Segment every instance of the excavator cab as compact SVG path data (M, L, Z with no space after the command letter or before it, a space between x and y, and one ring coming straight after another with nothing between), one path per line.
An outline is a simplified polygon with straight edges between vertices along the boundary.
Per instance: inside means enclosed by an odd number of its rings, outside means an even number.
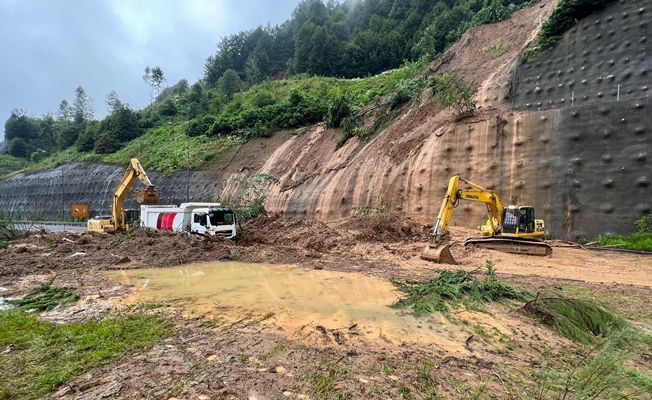
M503 234L515 234L532 233L536 232L537 226L536 228L535 212L533 207L525 206L508 206L504 208L503 223Z

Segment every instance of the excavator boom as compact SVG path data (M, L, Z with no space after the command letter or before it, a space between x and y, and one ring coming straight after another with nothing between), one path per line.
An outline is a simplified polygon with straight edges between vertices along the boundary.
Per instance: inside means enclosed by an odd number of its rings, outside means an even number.
M123 206L125 197L138 178L146 187L134 192L137 201L142 204L157 204L159 197L159 192L149 179L145 171L140 163L136 158L132 158L122 178L112 196L111 211L111 221L104 218L94 218L89 220L87 225L89 231L106 232L114 232L121 229L126 230L128 222L124 216Z

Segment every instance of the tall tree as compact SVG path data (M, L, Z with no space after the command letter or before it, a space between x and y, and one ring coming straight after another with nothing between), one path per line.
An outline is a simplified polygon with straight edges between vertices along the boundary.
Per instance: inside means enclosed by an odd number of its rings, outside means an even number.
M112 90L107 96L105 102L106 102L107 108L109 113L113 113L123 107L123 104L115 90Z
M143 79L150 87L150 104L154 102L154 100L160 93L161 89L163 85L166 81L163 70L158 66L151 68L147 66L144 72Z
M73 116L76 123L91 121L94 117L94 111L92 103L92 99L87 95L83 87L80 86L75 89L75 99L72 105Z
M36 120L28 116L23 110L16 109L11 112L10 118L5 123L5 139L9 141L15 138L20 138L24 140L29 141L38 139L40 132L39 126Z
M56 114L58 122L67 121L72 121L73 119L73 111L71 106L68 102L67 100L63 99L60 103Z

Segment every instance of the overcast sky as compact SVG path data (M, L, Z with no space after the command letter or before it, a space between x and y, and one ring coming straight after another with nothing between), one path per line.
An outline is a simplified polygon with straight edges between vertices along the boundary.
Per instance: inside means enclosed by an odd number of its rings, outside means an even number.
M222 37L270 23L279 24L288 19L299 0L0 0L0 133L4 134L4 124L13 109L20 108L35 116L41 116L49 111L55 112L62 99L73 101L75 88L82 86L93 100L97 118L102 118L107 114L105 100L107 94L115 90L122 101L141 108L149 103L149 88L142 79L146 66L161 66L170 86L185 78L192 84L202 76L203 64L208 56L215 53L217 44Z

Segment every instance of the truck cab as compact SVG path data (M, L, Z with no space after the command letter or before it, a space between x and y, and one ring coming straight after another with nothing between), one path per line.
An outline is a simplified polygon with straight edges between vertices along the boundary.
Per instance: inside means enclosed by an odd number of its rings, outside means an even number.
M192 215L191 232L201 234L207 234L213 236L224 236L235 241L236 237L236 231L235 227L236 221L236 217L234 213L230 208L216 207L211 207L209 208L200 208L193 210Z

